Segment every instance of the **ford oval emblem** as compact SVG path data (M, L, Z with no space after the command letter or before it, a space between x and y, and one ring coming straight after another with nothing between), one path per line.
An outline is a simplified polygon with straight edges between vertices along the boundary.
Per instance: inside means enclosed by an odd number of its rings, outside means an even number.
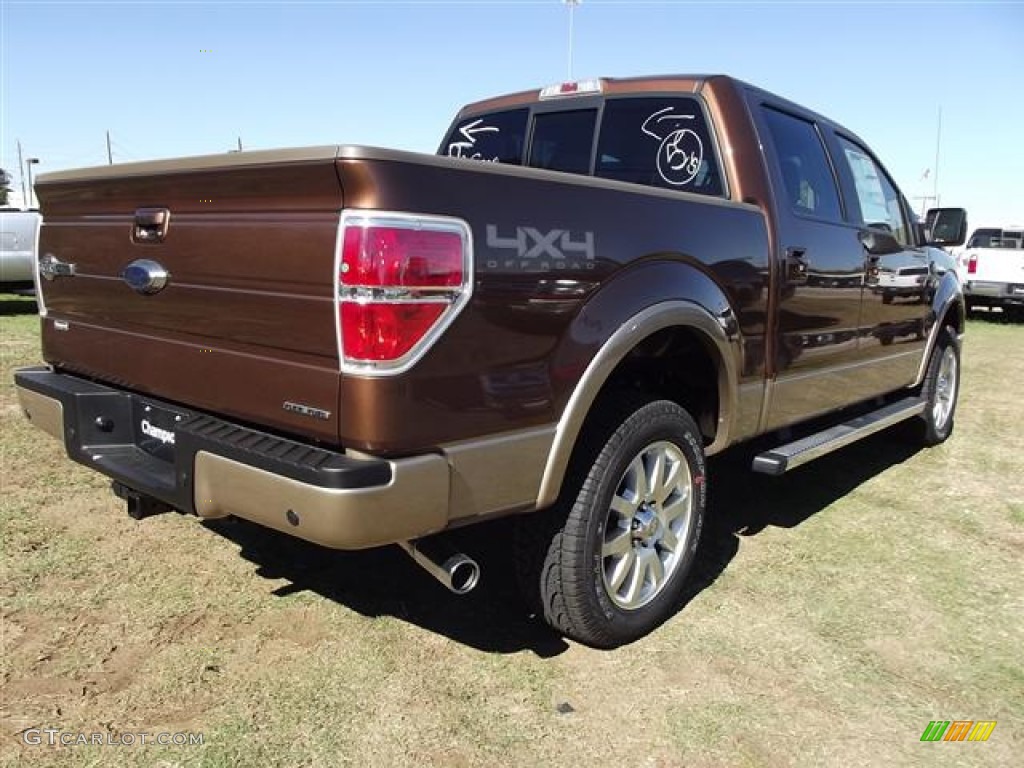
M156 261L145 259L140 259L132 262L123 269L121 277L126 284L140 294L154 294L162 290L168 283L170 276L169 272Z

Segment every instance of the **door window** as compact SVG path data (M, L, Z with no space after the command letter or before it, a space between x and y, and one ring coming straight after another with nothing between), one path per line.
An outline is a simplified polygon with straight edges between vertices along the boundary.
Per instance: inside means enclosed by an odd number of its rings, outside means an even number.
M794 213L832 221L842 221L842 210L835 178L819 133L813 123L767 107L763 113L774 143L783 183L786 200Z
M861 214L861 222L864 226L881 229L890 232L901 245L910 245L909 232L898 192L882 170L865 150L843 137L839 137L839 142L851 171L854 181Z

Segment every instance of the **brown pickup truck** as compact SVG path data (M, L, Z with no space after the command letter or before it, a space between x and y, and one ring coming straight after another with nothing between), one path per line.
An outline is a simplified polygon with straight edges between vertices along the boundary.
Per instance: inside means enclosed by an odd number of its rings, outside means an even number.
M883 301L878 275L913 263L929 271L928 245L963 243L967 217L961 209L936 209L922 227L884 168L858 136L813 112L727 76L669 76L570 83L473 104L460 111L436 156L354 146L243 153L51 173L37 181L44 218L36 270L45 366L16 372L20 402L29 419L63 443L70 458L109 476L134 517L168 507L210 518L233 515L331 547L349 550L398 543L453 591L469 591L480 576L476 561L453 548L446 530L505 515L520 514L514 547L524 590L558 631L594 646L610 647L638 638L672 615L699 542L709 485L704 458L758 435L787 434L753 460L753 471L777 474L902 420L927 445L950 435L957 395L964 306L956 275L943 273L927 296ZM813 419L815 428L792 443L793 427Z

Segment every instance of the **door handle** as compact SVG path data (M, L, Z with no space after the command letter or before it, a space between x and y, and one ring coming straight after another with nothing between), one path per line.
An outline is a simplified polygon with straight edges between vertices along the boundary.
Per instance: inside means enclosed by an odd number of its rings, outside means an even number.
M800 247L791 247L786 249L786 276L787 282L797 284L807 284L809 264L806 258L806 248Z

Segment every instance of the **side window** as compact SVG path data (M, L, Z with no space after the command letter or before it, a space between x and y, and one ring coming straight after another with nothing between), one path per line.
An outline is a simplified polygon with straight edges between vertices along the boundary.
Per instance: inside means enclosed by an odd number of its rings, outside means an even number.
M882 229L892 233L901 244L907 245L911 244L910 231L906 222L900 200L900 195L884 173L865 150L843 137L839 137L839 142L851 171L854 181L861 212L862 222L865 226Z
M606 102L599 141L595 175L599 177L711 195L723 195L723 185L711 137L702 111L696 98L632 98L610 99Z
M517 109L508 111L488 114L464 119L452 131L442 146L441 154L451 157L458 157L510 164L521 164L522 160L528 114L528 109Z
M529 166L580 174L588 174L597 113L595 109L560 112L542 113L535 116L530 152Z
M819 134L813 123L770 108L765 108L764 115L775 146L787 202L796 213L834 221L842 221L842 212L837 185Z

